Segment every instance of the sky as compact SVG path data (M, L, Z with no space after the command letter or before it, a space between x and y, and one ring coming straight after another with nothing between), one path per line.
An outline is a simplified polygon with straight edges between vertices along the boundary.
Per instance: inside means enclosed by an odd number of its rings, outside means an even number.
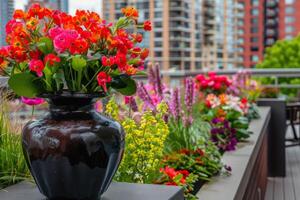
M94 11L100 14L101 16L101 7L102 5L101 1L103 0L69 0L69 12L70 14L74 14L77 8L78 9L89 10ZM28 0L15 0L15 9L24 9L24 6L27 4Z

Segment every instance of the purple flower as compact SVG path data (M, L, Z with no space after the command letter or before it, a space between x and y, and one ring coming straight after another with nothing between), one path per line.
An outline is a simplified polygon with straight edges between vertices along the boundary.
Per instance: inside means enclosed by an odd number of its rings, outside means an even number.
M192 107L194 103L195 99L195 84L193 78L190 77L185 79L185 103L187 111L188 114L189 112L189 115L192 111Z
M41 104L45 102L45 100L41 98L31 98L23 97L22 95L21 99L22 103L33 106L36 105L37 105Z
M144 109L147 109L148 108L154 111L156 110L156 108L148 92L143 83L144 82L140 82L138 85L137 93L140 99L142 99L144 102Z
M155 66L155 76L156 80L155 78L156 82L155 80L156 91L158 95L162 100L163 98L163 87L161 78L160 67L157 63Z
M175 120L179 120L179 119L181 115L181 106L180 97L180 93L178 88L176 88L172 91L171 96L171 100L169 104L169 109L171 113L175 119Z
M126 96L124 97L125 103L126 104L128 104L130 108L130 110L131 108L133 112L138 112L138 108L135 98L132 96Z

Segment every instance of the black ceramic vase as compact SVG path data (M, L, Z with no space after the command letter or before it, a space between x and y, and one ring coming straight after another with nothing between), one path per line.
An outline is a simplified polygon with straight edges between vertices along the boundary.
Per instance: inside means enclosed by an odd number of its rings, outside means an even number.
M30 122L24 127L22 135L22 142L24 154L31 173L41 193L46 196L49 200L98 200L107 189L121 161L124 149L124 133L120 124L105 116L100 114L94 110L93 101L93 97L85 95L64 95L49 97L50 112L42 119Z

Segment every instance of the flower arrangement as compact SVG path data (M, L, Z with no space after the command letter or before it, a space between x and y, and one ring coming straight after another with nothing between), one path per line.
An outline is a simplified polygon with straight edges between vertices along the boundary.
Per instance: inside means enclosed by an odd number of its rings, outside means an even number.
M205 95L211 93L218 94L225 93L230 86L231 84L231 80L226 76L218 75L217 76L215 72L209 72L207 76L201 74L197 75L195 79L196 81L196 85L199 91L205 94Z
M13 19L8 22L6 26L7 41L9 45L5 46L0 49L0 64L1 68L9 77L9 86L18 95L32 98L45 93L59 94L64 91L86 93L100 93L104 95L109 92L111 88L125 95L131 95L135 93L136 89L135 81L130 76L139 74L144 67L144 62L148 55L149 51L145 48L141 48L137 45L144 39L140 33L131 33L128 28L134 27L138 30L151 31L151 24L148 20L139 24L138 19L139 13L135 8L131 7L123 8L122 12L125 16L120 18L115 24L107 23L95 12L81 10L77 10L75 16L72 16L60 11L41 7L39 4L35 4L26 12L17 9L13 15Z
M151 183L153 180L160 166L160 162L163 157L163 152L164 142L169 132L168 126L163 119L163 115L167 114L167 106L164 102L158 104L156 108L157 112L154 114L150 111L140 112L139 115L140 115L139 119L135 121L132 117L128 116L119 117L119 107L113 98L112 98L106 106L106 113L114 118L119 120L124 128L126 133L126 141L125 156L117 173L115 179L118 181L145 183Z

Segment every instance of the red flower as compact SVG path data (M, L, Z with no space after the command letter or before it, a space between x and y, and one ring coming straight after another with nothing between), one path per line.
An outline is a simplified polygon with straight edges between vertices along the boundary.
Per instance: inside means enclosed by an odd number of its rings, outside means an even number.
M33 59L32 59L29 64L29 69L32 71L36 72L36 73L40 78L43 75L42 71L43 71L45 67L42 61L41 60Z
M172 168L171 168L167 166L163 169L161 169L161 172L163 172L167 175L172 179L177 175L179 174L174 170L176 169Z
M183 176L185 179L188 175L189 177L190 172L189 174L189 171L185 170L178 170L177 172L183 175Z
M179 152L181 154L189 155L190 153L190 151L188 149L184 148L182 149L180 149Z
M73 42L71 43L70 52L72 54L82 54L87 52L88 48L88 44L86 40L82 38L79 38L77 39Z
M19 9L15 10L15 11L13 15L13 18L16 19L24 19L26 15L24 11Z
M247 104L248 102L247 98L242 98L241 101L242 104Z
M109 57L103 56L101 59L103 67L104 66L110 67L115 64L116 64L116 60L115 57Z
M143 60L147 58L149 54L149 49L145 49L147 48L143 49L140 55L140 58Z
M150 21L145 21L143 25L144 30L147 31L151 31L152 30L152 26Z
M133 39L137 42L139 43L142 42L143 38L144 37L140 34L138 33L136 34L132 34Z
M172 186L176 186L178 185L174 182L166 182L165 185Z
M45 56L44 61L46 63L48 63L48 65L52 66L56 63L59 63L61 60L59 57L54 54L49 54Z
M34 51L30 51L29 54L30 58L33 59L39 59L42 54L38 49Z
M109 75L104 72L100 72L97 76L98 85L101 86L104 92L107 92L107 83L110 83L112 79Z

